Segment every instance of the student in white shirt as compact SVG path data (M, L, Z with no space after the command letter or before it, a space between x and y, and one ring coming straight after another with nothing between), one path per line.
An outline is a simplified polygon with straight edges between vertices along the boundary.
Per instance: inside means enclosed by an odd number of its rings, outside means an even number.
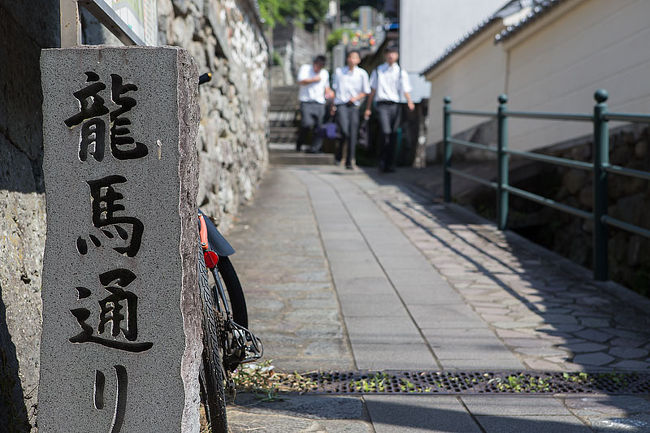
M367 101L365 115L366 119L370 117L372 102L376 99L376 109L380 126L380 169L385 172L393 172L398 128L401 120L401 93L405 96L409 110L413 111L415 107L410 97L411 87L407 72L401 69L397 62L399 55L396 47L387 47L385 55L386 62L373 71L369 81L372 89Z
M332 93L329 83L329 73L324 67L326 60L325 56L319 55L314 60L312 65L306 64L301 66L298 73L297 81L300 86L299 95L301 114L301 126L295 150L300 151L307 138L309 131L313 131L313 138L310 153L317 153L321 151L323 137L319 134L325 113L325 102L326 96Z
M347 53L346 61L347 66L338 68L335 72L333 84L333 88L336 93L333 110L336 110L336 120L342 136L335 156L337 163L341 163L344 144L347 140L347 147L345 165L347 169L353 169L353 163L355 155L355 149L359 127L359 107L363 98L370 92L369 79L366 71L358 67L361 59L358 51L353 50Z

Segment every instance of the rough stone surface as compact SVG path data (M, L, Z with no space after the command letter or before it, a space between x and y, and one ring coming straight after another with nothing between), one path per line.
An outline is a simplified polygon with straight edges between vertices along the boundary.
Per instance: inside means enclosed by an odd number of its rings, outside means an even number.
M508 226L545 247L553 250L585 267L593 267L593 223L511 195ZM513 158L510 164L510 184L518 188L591 212L593 205L593 176L585 171L517 158ZM609 231L609 264L610 278L646 296L650 296L650 257L639 252L650 250L650 239L611 227ZM650 230L646 216L650 210L650 185L647 181L628 176L610 174L608 178L609 216ZM609 156L611 164L646 172L650 171L650 154L647 150L650 139L650 129L643 123L615 127L610 130ZM460 203L478 210L484 217L495 219L494 191L473 182L467 187L467 181L455 175L452 182L454 190L453 197ZM459 146L453 150L456 168L486 179L496 180L496 163L487 162L496 155ZM592 163L593 136L589 135L558 143L550 143L536 151L547 155ZM496 143L496 119L457 134L456 138L492 145ZM436 169L435 181L423 176L416 182L428 188L438 183L440 167ZM430 145L428 151L439 162L443 144ZM441 195L441 185L437 185L436 194Z
M226 231L231 227L239 206L252 198L255 188L268 164L267 133L269 97L268 92L268 48L262 32L249 8L242 1L222 0L208 2L184 0L158 0L158 14L159 43L181 46L187 49L195 60L200 73L211 72L213 79L199 88L202 118L197 143L200 165L200 176L198 202L204 212L220 225L220 230ZM90 37L85 43L98 44L113 40L112 34L105 30L101 34Z
M0 176L0 284L4 314L0 321L0 359L11 367L0 368L0 381L9 380L23 390L24 402L9 397L9 387L0 386L0 426L10 425L19 431L30 431L24 421L26 412L30 424L35 425L41 320L40 277L45 239L45 205L42 166L42 95L39 61L41 48L59 47L59 4L50 0L34 0L19 2L0 0L0 65ZM214 77L211 83L201 87L201 110L203 114L197 148L200 157L201 179L200 201L204 211L215 219L223 231L231 225L239 205L249 200L267 164L266 135L268 96L267 47L253 10L244 2L232 0L196 0L176 1L180 8L170 0L158 0L159 44L183 45L195 58L200 72L212 71ZM84 44L120 45L115 37L99 27L99 22L82 9ZM5 423L7 413L21 414Z
M595 283L588 271L509 232L499 232L493 225L454 206L437 206L395 175L376 175L372 170L352 172L330 167L274 167L262 184L260 196L242 214L241 223L229 238L240 252L233 257L246 291L252 330L265 341L272 339L267 355L277 369L289 367L307 371L333 369L331 357L354 357L355 368L496 371L649 371L650 361L644 351L650 348L648 314L650 301L613 283ZM360 398L366 413L357 416L356 405L341 403L354 398L340 396L340 405L327 403L333 396L306 395L263 401L247 395L228 409L233 431L365 431L369 421L374 432L440 431L445 432L581 432L648 431L648 398L644 394L635 397L580 395L471 395L449 396L415 395L365 395ZM304 349L314 342L312 338L350 340L351 352L338 351L335 346L306 358ZM336 317L329 293L334 288L342 309ZM578 356L595 354L602 365L584 362ZM312 313L315 321L308 333L304 321ZM322 269L329 265L332 280L324 279ZM279 218L281 207L292 217ZM338 363L337 371L347 367Z
M298 70L302 64L311 63L315 53L326 53L326 28L321 25L310 31L289 19L284 23L277 23L273 29L273 48L275 60L278 63L273 65L271 81L274 87L279 86L294 85Z
M45 229L44 197L37 192L29 158L13 146L0 133L0 210L0 256L2 263L0 267L0 424L24 426L16 431L30 431L25 422L33 419L38 381L39 346L41 324L40 307L41 266ZM23 403L23 389L26 399Z
M245 289L251 330L263 338L266 359L271 359L277 369L286 371L307 370L314 368L348 370L355 367L347 336L344 329L336 295L327 266L327 262L314 220L313 210L309 203L308 192L293 173L271 170L259 191L260 198L250 207L244 207L239 222L229 237L238 252L231 258Z
M199 73L212 72L213 79L199 88L202 118L197 143L200 165L200 174L198 202L202 210L219 224L222 231L226 231L230 227L240 205L252 199L254 190L267 166L268 156L266 135L268 119L268 48L261 32L249 10L238 1L224 0L205 2L200 1L158 0L159 13L158 22L161 43L186 47L195 59L199 68Z
M50 0L39 0L24 2L17 6L15 2L0 0L0 65L0 130L0 264L0 360L0 426L11 426L15 432L27 432L34 422L37 394L41 312L40 288L41 284L41 266L45 236L45 204L41 171L42 145L41 90L39 60L41 47L52 47L58 45L58 8L52 8Z
M43 325L39 395L39 432L105 431L120 425L120 432L199 431L199 393L198 374L202 350L201 313L197 291L196 243L197 235L195 198L198 184L198 166L194 149L198 120L197 69L188 53L178 48L89 48L45 50L42 57L44 100L44 170L46 182L48 222L43 284ZM80 150L84 123L69 120L81 110L73 93L98 81L107 85L97 93L113 116L111 124L121 123L127 129L96 133L96 141L106 140L104 158L98 157L98 148L91 145L86 156ZM111 134L130 136L137 144L117 145ZM109 112L93 116L109 126ZM147 149L146 155L129 153L140 145ZM120 75L125 87L121 89L115 77ZM135 104L129 107L126 98L133 98ZM100 182L95 190L91 181Z

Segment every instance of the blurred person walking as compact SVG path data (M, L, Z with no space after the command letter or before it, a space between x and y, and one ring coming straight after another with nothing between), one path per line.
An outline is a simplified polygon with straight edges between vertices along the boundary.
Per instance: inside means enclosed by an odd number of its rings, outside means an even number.
M361 62L359 51L353 50L347 53L346 62L347 66L336 69L333 82L333 88L336 94L333 109L336 113L336 121L341 135L335 157L338 165L342 161L344 144L348 143L345 158L345 167L353 170L355 161L355 150L359 128L359 107L362 101L370 91L369 78L366 71L357 66Z
M297 80L300 86L299 93L301 116L301 125L295 150L300 151L302 146L306 141L310 131L314 132L311 147L308 152L313 153L318 153L321 151L323 138L320 132L325 113L325 107L326 97L329 98L332 93L329 83L329 72L324 68L326 61L325 56L321 55L315 57L312 65L306 64L302 65L299 70Z
M410 96L411 87L407 72L401 69L397 62L399 57L397 47L391 46L386 49L385 56L385 62L373 71L370 78L371 91L366 104L365 118L370 118L372 103L376 98L376 109L380 127L380 156L379 169L384 172L393 172L398 129L401 121L401 96L403 92L409 110L413 111L415 107Z

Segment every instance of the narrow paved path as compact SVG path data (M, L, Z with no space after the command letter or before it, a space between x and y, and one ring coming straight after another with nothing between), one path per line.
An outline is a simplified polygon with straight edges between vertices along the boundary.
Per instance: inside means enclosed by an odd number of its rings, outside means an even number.
M508 232L504 233L461 210L431 203L394 177L377 177L374 173L322 167L278 167L270 169L253 205L243 210L235 230L228 235L238 252L232 259L245 286L252 329L264 339L266 355L278 370L385 370L650 371L650 302L612 283L595 283L585 270ZM644 396L405 396L380 395L363 397L329 396L292 396L281 402L263 404L244 396L229 412L235 431L355 431L529 432L650 431L650 403Z

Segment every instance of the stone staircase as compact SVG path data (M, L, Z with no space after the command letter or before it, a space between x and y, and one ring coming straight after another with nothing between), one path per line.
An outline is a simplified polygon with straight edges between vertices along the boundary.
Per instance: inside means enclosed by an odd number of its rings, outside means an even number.
M269 119L270 125L269 148L270 163L277 165L315 165L330 164L334 161L332 154L309 154L302 152L296 152L295 147L298 136L299 115L298 86L285 86L283 87L275 87L271 90ZM308 146L303 146L304 151Z

